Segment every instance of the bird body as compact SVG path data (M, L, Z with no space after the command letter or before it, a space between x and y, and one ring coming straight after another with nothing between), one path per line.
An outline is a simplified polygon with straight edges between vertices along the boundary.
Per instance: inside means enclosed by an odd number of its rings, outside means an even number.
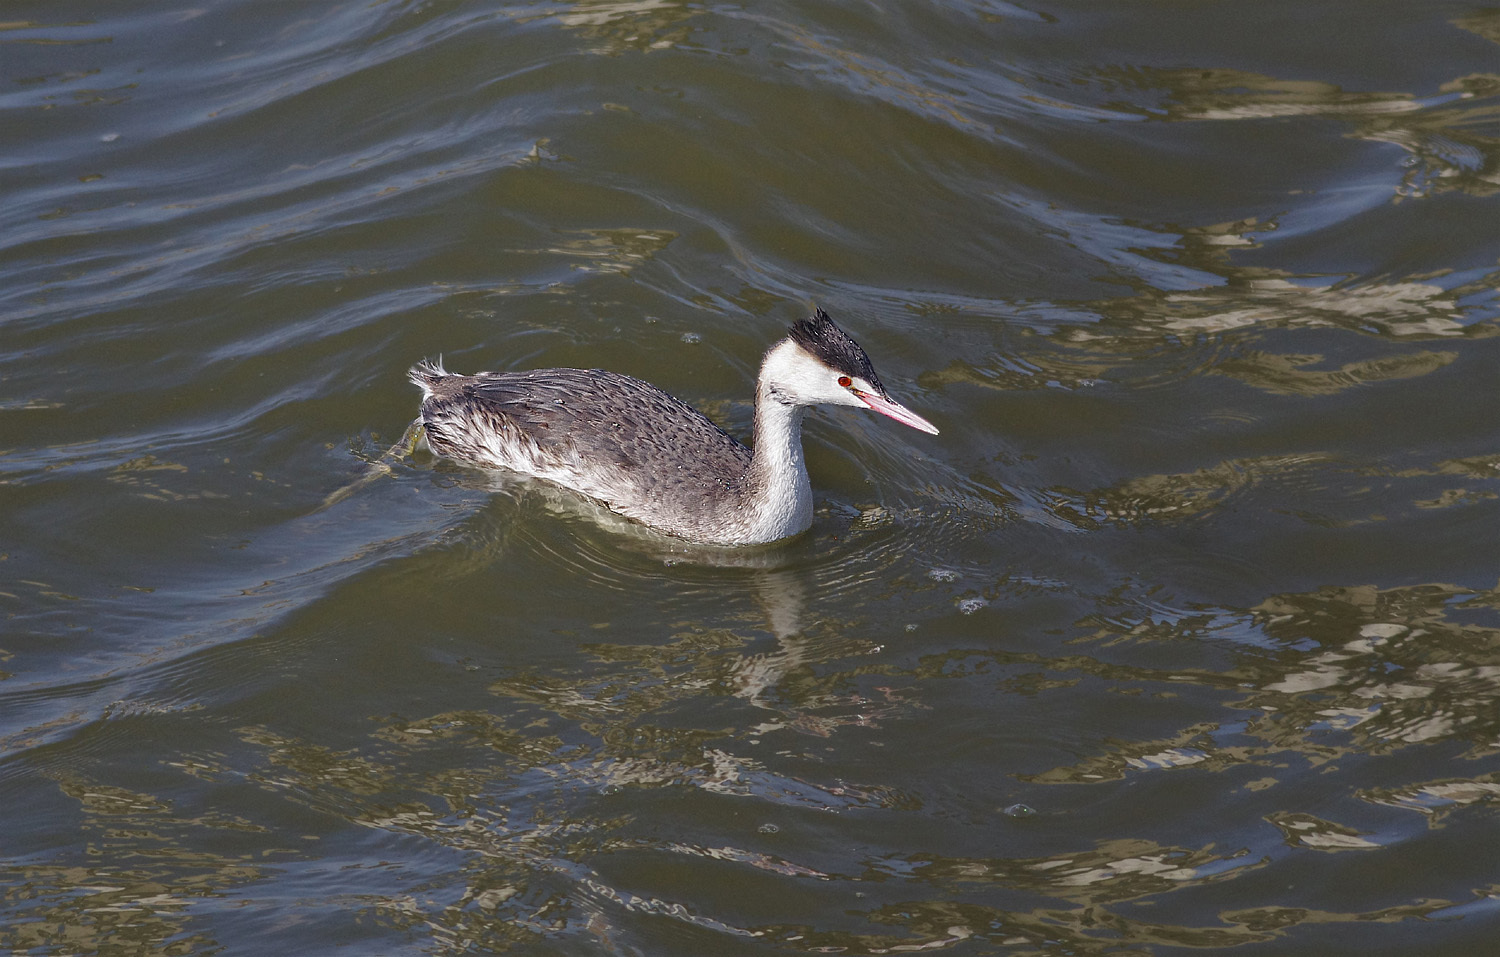
M819 309L813 318L800 322L765 354L757 384L753 452L688 404L641 380L607 370L547 369L467 376L448 374L439 363L423 362L411 369L410 379L424 392L419 419L432 452L459 462L508 470L545 479L597 500L615 512L678 537L701 543L740 545L774 541L804 531L812 521L812 490L803 455L800 430L807 410L813 404L861 405L933 434L938 429L889 398L862 349Z

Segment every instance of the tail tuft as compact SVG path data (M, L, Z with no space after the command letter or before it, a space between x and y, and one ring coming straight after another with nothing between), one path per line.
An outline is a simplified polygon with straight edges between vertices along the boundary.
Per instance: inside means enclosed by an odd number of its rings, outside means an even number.
M408 375L411 382L423 390L424 394L432 394L435 386L440 380L449 376L443 366L441 357L435 360L429 359L423 359L410 369Z

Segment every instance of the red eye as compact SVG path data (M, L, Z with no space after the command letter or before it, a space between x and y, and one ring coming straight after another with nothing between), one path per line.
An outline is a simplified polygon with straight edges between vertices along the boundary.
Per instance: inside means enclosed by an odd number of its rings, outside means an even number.
M847 388L852 385L852 379L848 376L840 376L837 381L839 386Z

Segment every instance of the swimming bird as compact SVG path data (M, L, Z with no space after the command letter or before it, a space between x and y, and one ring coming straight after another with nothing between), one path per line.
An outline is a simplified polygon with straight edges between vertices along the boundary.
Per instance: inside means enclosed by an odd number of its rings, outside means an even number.
M819 404L866 407L922 431L937 435L937 427L891 398L863 349L819 308L813 317L796 322L765 354L756 385L753 452L686 403L640 379L606 370L557 368L505 373L449 374L439 362L424 361L411 368L409 377L423 392L418 420L432 453L460 463L507 470L545 479L598 501L615 512L682 539L705 544L745 545L771 542L804 531L812 522L812 493L800 436L806 409Z

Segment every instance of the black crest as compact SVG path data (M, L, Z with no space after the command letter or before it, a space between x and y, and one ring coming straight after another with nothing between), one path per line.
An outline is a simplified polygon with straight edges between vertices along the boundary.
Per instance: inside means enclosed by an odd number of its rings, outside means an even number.
M790 338L829 367L843 374L864 379L869 382L884 396L885 390L877 376L867 355L855 340L837 326L824 310L817 308L813 317L799 321L789 328Z

